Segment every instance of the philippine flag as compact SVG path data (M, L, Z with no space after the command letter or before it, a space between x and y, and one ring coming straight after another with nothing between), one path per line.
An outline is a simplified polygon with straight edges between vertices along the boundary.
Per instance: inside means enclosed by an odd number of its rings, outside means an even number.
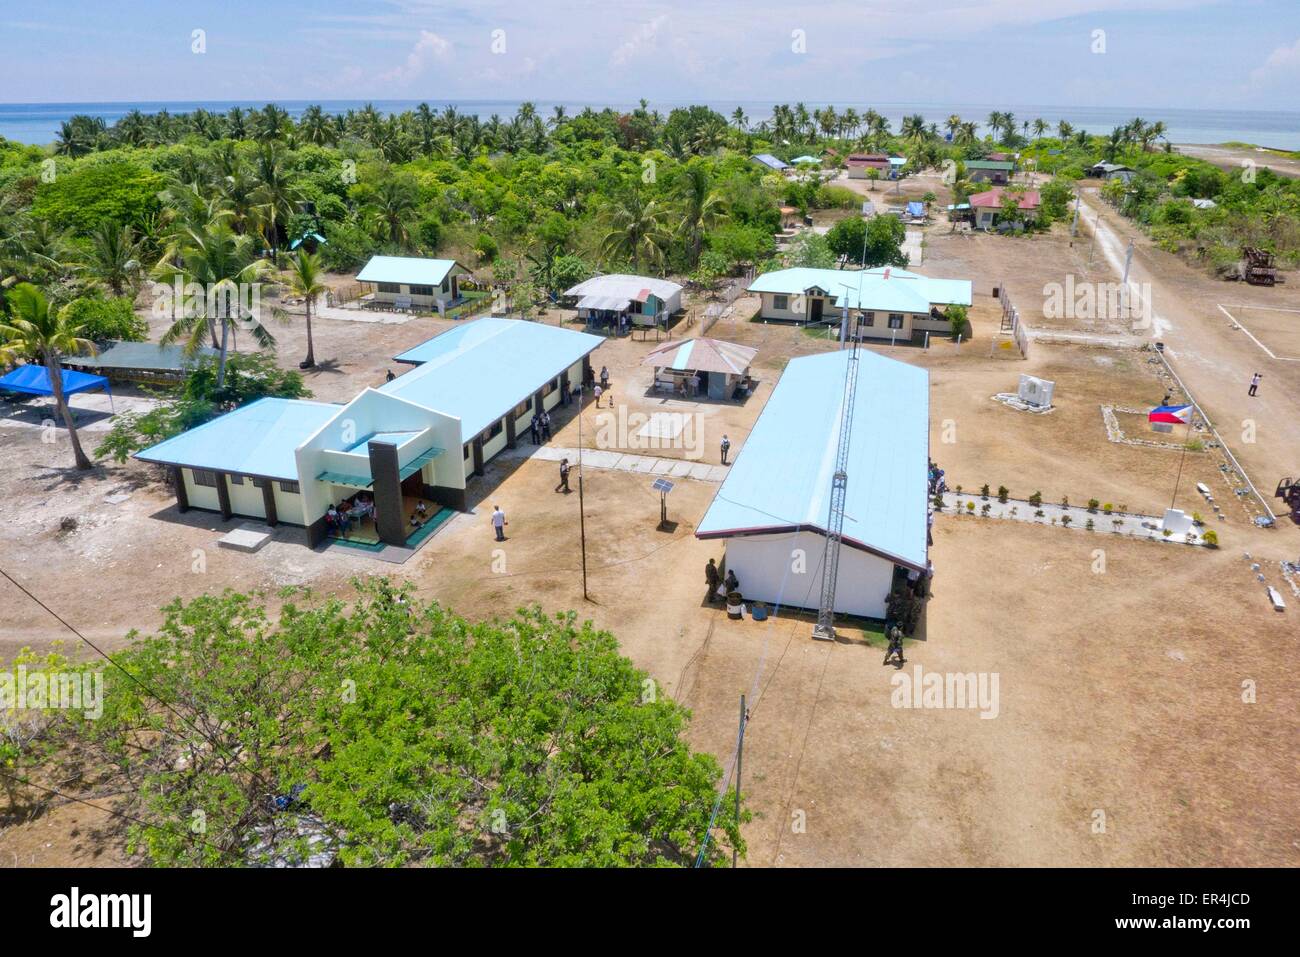
M1148 418L1150 423L1189 424L1192 413L1192 406L1189 404L1177 406L1160 406L1151 411Z

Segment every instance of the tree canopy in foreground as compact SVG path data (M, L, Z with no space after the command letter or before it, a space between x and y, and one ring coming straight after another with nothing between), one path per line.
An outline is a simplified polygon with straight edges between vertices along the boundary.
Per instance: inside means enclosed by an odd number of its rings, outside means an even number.
M311 858L352 865L496 866L691 866L708 830L722 772L712 756L692 752L681 737L689 712L657 693L653 682L619 654L614 636L577 622L573 612L548 618L538 609L521 609L509 620L473 624L437 605L407 599L383 580L361 583L350 602L287 592L277 621L260 598L231 592L168 605L160 633L139 638L116 659L136 680L107 665L102 718L59 718L51 733L64 732L85 781L126 796L118 811L156 826L128 825L128 846L161 866L301 863ZM737 837L733 796L724 801L704 860L711 865L724 861Z

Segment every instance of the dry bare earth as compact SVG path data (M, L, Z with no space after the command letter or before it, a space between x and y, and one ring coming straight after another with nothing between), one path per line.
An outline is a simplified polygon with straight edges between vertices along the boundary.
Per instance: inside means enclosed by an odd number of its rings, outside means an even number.
M701 566L722 549L691 535L717 486L683 479L669 497L672 532L657 531L658 499L644 474L588 470L585 479L590 603L583 600L576 495L557 494L555 463L499 459L476 486L475 512L453 518L401 569L344 551L309 552L288 529L256 556L217 551L220 520L197 512L178 518L164 489L145 483L121 506L102 503L108 489L149 478L137 465L71 480L66 444L43 445L37 430L0 425L0 500L7 503L0 538L6 568L105 647L120 647L128 627L154 628L158 604L212 590L305 583L326 594L343 591L354 573L409 576L417 592L473 617L503 614L533 600L552 610L576 608L619 636L624 652L694 711L690 742L730 760L739 694L751 696L744 788L757 817L747 828L751 864L1298 864L1295 684L1291 627L1269 608L1240 550L1282 542L1229 516L1221 552L992 520L940 517L933 554L938 576L923 643L908 643L909 669L999 673L1000 717L985 721L975 712L894 709L882 648L813 642L807 618L733 622L704 603ZM1154 381L1138 353L1039 345L1028 363L986 357L990 275L1014 275L1027 248L1049 276L1051 248L1013 240L945 240L933 234L926 272L977 279L976 339L956 354L948 344L881 351L931 368L935 457L964 485L1005 482L1015 492L1126 497L1131 508L1164 502L1173 453L1122 448L1107 442L1097 403L1151 401ZM431 335L429 320L393 326L318 322L318 356L340 358L344 372L315 374L311 385L320 398L341 401L381 378L390 356ZM66 808L0 834L0 861L40 864L118 860L121 852L88 831L98 812ZM760 347L759 374L769 390L788 356L834 347L795 328L739 323L717 325L711 334ZM1019 415L988 400L1028 369L1058 380L1060 410L1044 418ZM4 654L60 636L58 626L9 589L4 593ZM594 361L610 365L620 402L651 342L603 345ZM700 404L710 433L723 424L741 447L766 392L742 407ZM510 516L502 570L486 516L495 502ZM283 363L295 365L303 350L297 326L280 332ZM937 435L945 418L956 420L958 442L944 446ZM1258 682L1258 704L1241 702L1241 682ZM570 444L576 430L565 412L556 443ZM78 530L60 535L58 519L77 514ZM1093 574L1097 548L1105 549L1106 573ZM1097 809L1106 813L1106 833L1091 831ZM206 571L194 572L194 549L205 552ZM795 811L807 821L802 834L791 829Z

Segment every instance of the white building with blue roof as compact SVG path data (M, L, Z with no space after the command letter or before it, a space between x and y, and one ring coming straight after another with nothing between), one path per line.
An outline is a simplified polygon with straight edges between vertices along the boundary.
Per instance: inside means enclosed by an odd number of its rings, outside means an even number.
M760 320L808 324L839 322L846 307L865 338L906 341L919 333L948 331L949 321L936 313L951 305L971 306L974 287L969 280L936 279L895 267L879 267L862 270L845 270L802 267L772 271L756 277L747 290L760 295Z
M725 540L727 570L736 573L744 599L785 607L815 608L819 605L832 484L843 405L843 386L849 350L791 359L695 533L698 538ZM928 371L861 349L848 467L842 544L835 613L882 618L897 570L925 572L928 554Z
M466 488L472 476L483 474L485 462L515 442L536 415L568 400L571 388L593 380L589 355L605 340L601 337L528 321L487 318L462 323L396 358L417 367L377 389L369 387L345 405L270 398L251 403L136 454L136 458L172 468L179 509L195 508L304 527L313 546L325 538L325 515L330 506L360 493L375 502L375 532L383 543L402 545L411 534L405 523L409 500L427 500L455 511L466 508Z
M371 301L397 308L435 309L441 312L461 299L460 278L473 275L455 260L378 255L372 257L357 275L357 281L371 286Z

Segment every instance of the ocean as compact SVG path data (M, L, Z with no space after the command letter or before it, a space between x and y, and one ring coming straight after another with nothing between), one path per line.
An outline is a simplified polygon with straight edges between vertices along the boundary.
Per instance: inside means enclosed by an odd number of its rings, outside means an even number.
M874 103L842 101L829 103L839 109L851 106L861 112L870 106L889 118L895 130L902 116L917 113L940 126L952 112L981 123L993 110L1011 111L1019 121L1040 117L1053 126L1062 118L1078 129L1103 134L1139 115L1148 122L1165 121L1171 142L1194 144L1241 142L1280 149L1300 150L1300 112L1283 111L1166 109L1157 107L1073 107L1044 105L986 104ZM0 136L18 142L42 145L53 142L61 123L77 113L101 117L109 126L134 108L149 113L165 109L176 114L200 108L222 113L234 106L258 108L264 101L138 102L134 103L88 103L0 104ZM331 113L359 109L371 101L380 112L400 112L414 108L419 100L275 100L295 118L313 102ZM461 112L485 118L495 113L506 119L514 114L520 100L427 100L436 111L452 104ZM774 101L719 101L706 103L727 117L739 105L754 123L770 115ZM625 111L637 104L533 100L540 115L549 116L556 105L564 105L571 116L588 105L598 109L610 106ZM650 107L665 112L684 103L651 101ZM806 101L808 108L828 105Z

